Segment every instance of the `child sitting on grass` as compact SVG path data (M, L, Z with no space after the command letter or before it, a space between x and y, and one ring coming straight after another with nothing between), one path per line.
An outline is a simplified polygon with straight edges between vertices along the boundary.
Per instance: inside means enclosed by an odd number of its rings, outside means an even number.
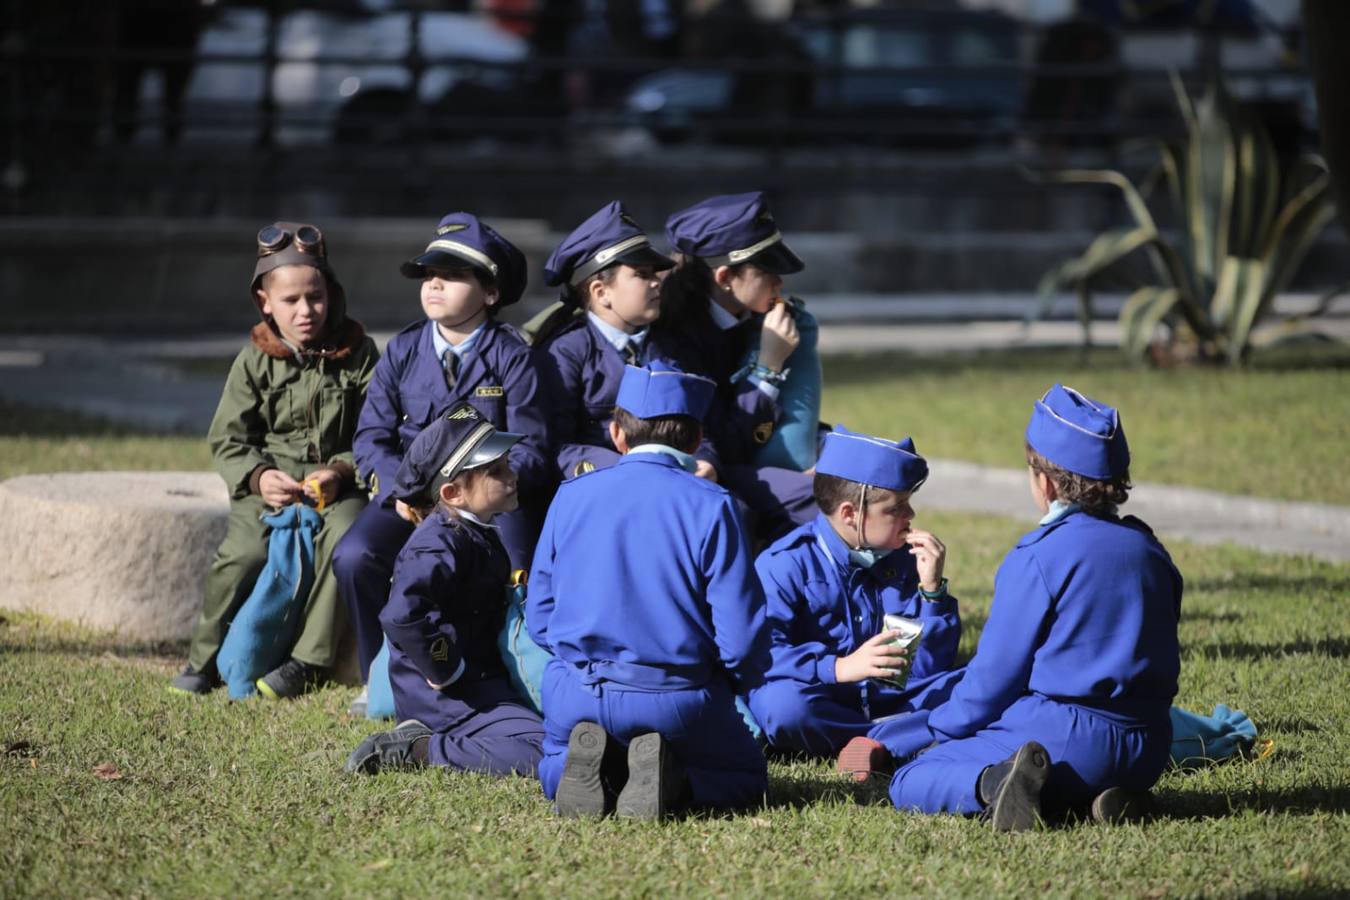
M1177 631L1183 583L1167 552L1142 521L1117 514L1129 491L1129 450L1117 411L1057 384L1036 402L1025 434L1030 494L1043 516L1039 527L1022 538L999 567L990 613L975 655L947 701L927 714L926 727L914 727L920 713L890 721L875 734L897 758L906 758L933 745L897 771L889 788L896 808L933 813L987 813L995 830L1031 829L1044 809L1091 809L1094 819L1111 820L1126 816L1168 763L1171 735L1169 707L1177 689L1180 661Z
M389 673L399 724L394 730L369 736L349 755L346 771L372 774L384 769L432 765L499 775L534 774L541 755L542 724L538 715L526 706L510 683L496 641L504 623L511 564L493 518L517 509L517 479L506 454L523 436L499 431L473 407L461 402L419 434L404 457L390 493L422 520L397 557L388 602L379 616L390 646Z
M881 745L871 740L848 743L867 734L876 719L913 709L949 681L961 633L956 597L949 595L943 572L947 549L933 533L913 528L912 496L928 477L928 465L908 438L899 443L838 428L825 437L813 480L818 516L780 539L760 555L755 566L765 591L772 642L773 664L765 684L751 695L748 702L771 747L819 756L834 755L848 744L854 752L840 759L840 768L865 781ZM907 649L894 643L899 634L884 627L886 615L904 616L923 629L917 643ZM903 690L889 682L907 668L909 674Z
M250 342L235 359L207 437L215 463L231 492L227 531L206 578L203 609L194 627L187 668L170 683L174 691L204 695L222 682L214 662L230 622L251 591L268 555L268 530L260 516L299 501L319 506L325 523L315 539L314 583L305 602L300 633L286 661L256 682L258 690L270 699L295 697L316 685L334 662L345 621L330 563L334 546L365 505L367 496L358 484L351 454L358 410L379 354L359 323L347 317L345 293L327 259L324 237L313 225L279 222L260 229L251 293L263 321L253 328Z

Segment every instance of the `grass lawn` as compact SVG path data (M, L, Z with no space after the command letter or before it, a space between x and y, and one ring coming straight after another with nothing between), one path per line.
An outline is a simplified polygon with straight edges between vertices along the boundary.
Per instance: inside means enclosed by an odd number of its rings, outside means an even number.
M1350 471L1344 463L1350 442L1350 349L1334 349L1267 352L1247 371L1199 368L1156 370L1127 366L1116 350L1098 350L1085 367L1075 351L1004 352L946 356L882 355L826 357L823 419L893 437L910 434L923 454L1006 467L1023 466L1022 436L1033 401L1058 380L1121 409L1132 453L1132 477L1137 481L1176 483L1230 493L1350 505ZM1318 366L1307 365L1310 352Z
M303 896L350 895L757 895L1161 895L1344 894L1350 882L1350 567L1234 549L1173 546L1188 583L1182 627L1184 655L1180 705L1206 711L1220 701L1246 710L1276 745L1270 758L1163 776L1157 789L1163 817L1144 825L1110 827L1082 824L1020 835L995 835L978 821L900 814L885 804L882 788L854 788L838 779L827 764L774 762L767 805L753 814L666 824L561 821L552 816L535 783L433 771L350 779L339 772L340 762L372 725L343 715L353 689L332 687L293 703L229 703L221 691L201 701L168 694L163 686L182 661L181 646L119 648L110 639L12 612L0 630L0 748L10 748L0 760L0 896ZM963 650L971 650L990 598L994 568L1022 526L1002 519L933 513L924 520L955 548L949 569L968 626Z

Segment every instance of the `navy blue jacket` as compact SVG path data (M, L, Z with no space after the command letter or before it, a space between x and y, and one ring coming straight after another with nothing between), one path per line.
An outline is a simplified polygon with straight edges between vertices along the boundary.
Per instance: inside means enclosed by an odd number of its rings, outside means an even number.
M463 520L439 506L412 534L396 559L388 601L379 618L390 645L389 671L398 713L402 718L417 718L436 730L449 727L478 708L505 700L518 700L498 651L497 638L505 622L506 594L511 571L508 556L494 529ZM437 692L426 684L453 682Z
M1144 523L1134 518L1100 518L1075 511L1024 536L1003 561L996 576L992 606L975 655L948 701L932 713L928 725L936 735L949 739L968 737L996 720L1018 698L1029 693L1088 708L1125 723L1166 723L1179 678L1180 656L1177 628L1184 585L1168 554Z
M763 319L754 315L731 329L719 329L709 316L698 316L671 331L665 329L659 319L654 331L667 343L677 362L685 371L710 378L717 383L717 392L704 422L705 432L719 463L750 464L758 447L768 441L781 411L779 405L746 377L734 382L731 378L746 365L753 331Z
M590 463L591 468L602 468L615 464L620 456L610 439L608 430L625 366L624 357L584 315L571 321L535 351L540 380L547 397L547 419L559 476L564 480L588 468L577 469L581 463ZM650 333L644 345L642 362L674 361L674 356L662 347L662 336ZM716 463L716 458L706 440L695 457Z
M581 669L588 684L606 680L633 688L658 691L695 688L728 675L739 692L757 686L770 663L763 595L749 563L749 545L731 495L723 487L688 473L669 454L644 452L623 456L617 464L563 482L548 512L537 547L527 595L527 622L534 641L558 658Z
M835 662L884 629L883 615L893 614L921 620L924 628L917 652L911 653L910 683L952 669L962 630L955 597L950 596L932 602L921 596L915 560L905 547L892 552L868 569L849 562L847 546L823 514L775 542L758 557L755 567L766 594L768 618L773 637L771 678L789 678L808 684L835 684ZM899 692L879 681L871 687L878 693ZM838 685L856 693L860 685Z
M443 366L435 351L431 332L436 324L425 320L408 326L391 339L371 378L353 442L355 460L377 501L392 502L380 489L393 486L402 457L417 434L457 401L467 401L497 428L524 435L524 439L511 448L508 456L517 474L522 499L537 495L551 483L545 456L548 438L538 377L528 347L513 327L490 319L466 356L453 391L446 386Z

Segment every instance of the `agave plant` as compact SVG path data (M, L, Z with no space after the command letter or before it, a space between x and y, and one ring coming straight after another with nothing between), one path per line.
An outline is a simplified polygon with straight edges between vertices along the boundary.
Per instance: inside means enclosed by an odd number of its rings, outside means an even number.
M1185 138L1159 143L1159 166L1138 186L1115 170L1067 170L1039 176L1048 182L1108 184L1120 190L1134 224L1100 234L1083 253L1052 268L1040 281L1038 305L1028 319L1044 315L1057 292L1075 291L1086 341L1092 313L1092 290L1107 277L1123 281L1131 291L1120 313L1125 353L1136 358L1144 356L1160 324L1167 329L1170 342L1193 342L1199 358L1241 364L1250 352L1253 329L1272 314L1274 298L1287 287L1315 239L1334 216L1328 171L1320 158L1305 154L1283 170L1267 130L1254 114L1240 105L1215 81L1200 100L1194 103L1175 76L1172 82L1186 126ZM1159 181L1165 182L1181 229L1177 246L1160 231L1145 199ZM1325 295L1311 312L1284 317L1278 333L1289 336L1306 328L1308 318L1325 312L1336 293ZM1123 262L1143 250L1147 276Z

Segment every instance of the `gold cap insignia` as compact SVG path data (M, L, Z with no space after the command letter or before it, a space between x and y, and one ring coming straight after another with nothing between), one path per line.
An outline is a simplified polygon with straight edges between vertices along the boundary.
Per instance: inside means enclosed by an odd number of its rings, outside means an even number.
M438 227L437 234L439 236L468 229L468 224L458 223L451 223Z

